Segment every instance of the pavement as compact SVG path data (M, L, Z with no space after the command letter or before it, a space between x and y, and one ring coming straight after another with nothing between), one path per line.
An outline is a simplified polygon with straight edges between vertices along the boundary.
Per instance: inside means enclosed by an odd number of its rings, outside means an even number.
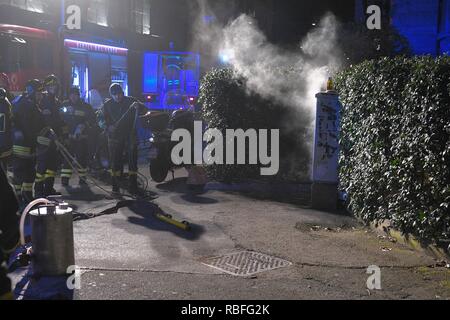
M131 300L140 299L163 300L240 300L388 299L450 299L450 270L431 257L376 234L352 217L336 213L319 212L294 203L274 201L249 193L245 194L226 191L216 183L209 185L205 194L193 195L186 188L186 171L178 170L174 177L161 184L149 183L149 192L152 202L139 201L114 213L78 221L74 223L76 263L81 270L81 289L75 291L74 298L82 300ZM232 275L206 265L207 259L243 251L257 252L289 261L290 266L243 277ZM81 213L96 213L115 206L117 202L104 191L92 186L89 190L83 189L63 190L65 199ZM178 220L191 222L191 231L184 231L155 218L155 205ZM369 266L378 266L381 270L381 290L368 290L367 283ZM142 166L141 173L148 175L148 168ZM103 189L111 189L102 183Z

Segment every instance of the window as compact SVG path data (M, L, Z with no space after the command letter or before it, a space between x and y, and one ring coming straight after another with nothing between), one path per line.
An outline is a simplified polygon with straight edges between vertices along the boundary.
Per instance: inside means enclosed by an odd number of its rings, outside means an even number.
M140 34L144 34L149 35L150 33L150 0L133 0L132 19L134 22L136 32Z
M107 10L108 6L106 3L106 0L91 0L90 2L89 0L89 5L87 14L89 22L97 24L103 26L107 27L108 26L108 22L107 18L108 14Z
M4 36L0 36L0 40L2 44L0 47L0 68L1 72L12 73L18 72L30 69L33 64L32 47L29 42L29 41L22 38L16 37Z
M20 8L24 10L40 13L43 13L47 11L47 6L46 1L40 0L11 0L7 1L2 1L2 3L4 3Z

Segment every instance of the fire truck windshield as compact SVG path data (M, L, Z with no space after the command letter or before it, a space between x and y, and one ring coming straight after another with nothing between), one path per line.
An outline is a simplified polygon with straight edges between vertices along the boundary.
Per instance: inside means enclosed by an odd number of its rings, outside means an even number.
M30 45L27 40L22 38L13 36L5 35L0 34L0 40L2 44L0 47L0 72L11 73L19 72L25 70L32 68L33 61L32 56L32 50L30 50Z

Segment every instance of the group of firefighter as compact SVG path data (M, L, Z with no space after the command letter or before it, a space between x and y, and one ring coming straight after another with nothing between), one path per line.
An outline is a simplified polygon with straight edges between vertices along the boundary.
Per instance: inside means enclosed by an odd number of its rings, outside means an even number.
M78 172L79 185L83 187L87 184L88 167L92 154L90 149L91 143L102 130L108 141L110 171L112 176L112 193L120 194L120 181L124 170L125 154L128 158L129 191L133 196L138 193L137 177L138 173L138 143L136 131L136 122L141 116L148 115L147 109L134 98L125 96L123 88L118 84L112 84L109 91L111 98L105 102L100 111L103 121L98 121L98 115L90 105L83 101L79 88L73 87L69 90L67 100L62 101L58 98L62 87L56 75L48 75L44 80L32 79L27 82L23 92L20 96L14 97L9 91L8 79L5 74L0 74L0 300L12 298L10 281L6 275L4 263L17 246L19 237L18 218L17 213L34 199L58 195L54 187L57 173L61 168L61 184L69 188L74 169ZM7 176L8 169L12 169L12 175Z
M79 87L72 87L69 91L67 100L59 101L60 85L57 76L49 75L42 81L35 79L27 81L23 94L15 98L8 92L8 88L0 88L0 162L4 170L12 169L12 183L19 201L23 207L34 199L58 194L54 187L57 171L61 168L61 182L64 187L68 187L75 169L78 174L80 187L86 185L91 152L89 148L91 141L101 130L98 125L97 114L91 106L82 100ZM119 84L115 83L110 86L110 99L105 102L101 110L105 124L104 128L108 141L109 159L113 193L120 193L120 179L124 170L124 154L128 155L129 192L134 195L138 193L137 177L138 173L138 142L135 128L137 119L148 111L145 106L132 97L125 96L123 89ZM70 156L61 157L61 148L65 149Z

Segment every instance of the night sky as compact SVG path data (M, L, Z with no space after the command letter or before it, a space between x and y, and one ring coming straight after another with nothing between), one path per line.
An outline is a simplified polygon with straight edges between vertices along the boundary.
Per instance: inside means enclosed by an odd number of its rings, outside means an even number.
M353 20L354 16L354 0L275 0L273 9L263 4L265 0L235 0L248 10L252 10L252 7L266 10L273 14L273 25L266 30L263 22L261 27L268 37L270 41L281 44L291 44L298 43L312 27L312 23L317 23L324 14L330 11L334 13L340 20L345 21ZM192 0L188 1L182 0L153 0L151 15L152 33L160 35L166 39L170 39L178 43L182 47L186 47L189 42L189 30L193 23L194 17L197 11L195 5L196 1ZM207 0L210 6L219 8L216 13L218 17L222 15L227 19L226 17L237 16L239 12L230 13L235 9L239 11L238 7L232 6L229 0Z
M313 23L319 22L321 17L327 12L331 12L337 16L340 21L352 21L354 17L355 0L281 0L276 3L275 28L275 33L272 40L281 43L287 43L296 42L302 38L311 28Z

